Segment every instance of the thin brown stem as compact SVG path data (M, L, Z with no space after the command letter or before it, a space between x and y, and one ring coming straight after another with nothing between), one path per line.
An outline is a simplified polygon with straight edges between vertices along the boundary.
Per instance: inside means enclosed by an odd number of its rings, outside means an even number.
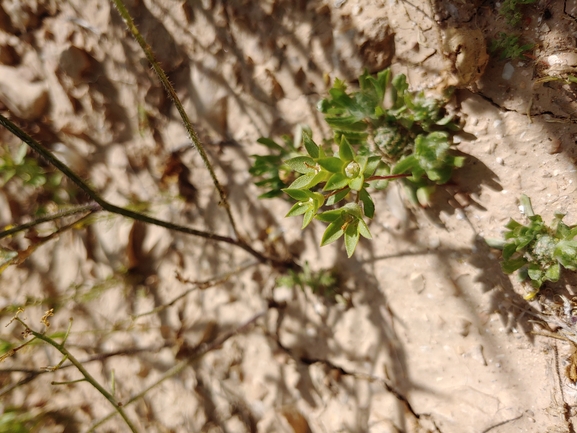
M59 212L53 214L45 215L37 219L11 228L0 232L0 239L20 232L44 223L80 213L87 212L93 212L98 211L101 207L96 203L94 202L89 204L78 206Z

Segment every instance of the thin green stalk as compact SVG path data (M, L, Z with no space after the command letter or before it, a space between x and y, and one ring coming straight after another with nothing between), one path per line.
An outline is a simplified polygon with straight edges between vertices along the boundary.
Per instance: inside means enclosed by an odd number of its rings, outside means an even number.
M279 266L287 266L292 264L273 258L269 257L255 250L242 240L190 228L154 218L131 210L114 205L106 201L72 170L38 142L31 137L12 122L0 114L0 124L23 141L49 163L59 170L82 190L86 195L100 206L103 210L171 230L216 241L227 243L243 249L256 258L262 263L269 263ZM99 208L93 204L91 210L95 211Z
M40 224L62 218L84 212L93 212L98 210L101 208L95 203L90 203L90 204L78 206L59 212L53 214L45 215L35 220L29 222L0 232L0 239L28 229L36 226Z
M258 313L236 328L223 334L212 342L208 344L201 344L197 349L193 355L177 364L165 373L160 378L124 403L124 408L143 397L151 390L166 380L178 374L191 364L199 359L207 353L219 347L230 338L245 331L260 318L267 314L268 308ZM113 417L116 414L113 412L101 419L91 426L88 432L92 432Z
M203 146L197 135L183 106L168 78L156 59L150 47L138 30L131 17L122 0L112 0L131 33L140 46L149 62L163 85L170 98L175 105L180 115L186 129L193 143L200 155L205 165L220 196L221 204L225 209L234 232L238 240L242 242L242 237L239 233L224 189L217 177L213 167Z
M23 320L17 317L15 319L23 325L28 333L34 337L52 346L56 349L72 363L80 372L84 376L85 380L91 384L95 388L110 402L117 412L121 416L132 432L137 432L136 427L128 417L121 404L115 400L113 396L101 386L76 358L62 345L50 338L29 328Z

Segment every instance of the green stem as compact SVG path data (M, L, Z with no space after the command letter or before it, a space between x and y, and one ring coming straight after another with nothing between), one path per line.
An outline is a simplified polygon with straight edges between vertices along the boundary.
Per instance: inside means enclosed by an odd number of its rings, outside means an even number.
M267 309L257 314L236 328L223 334L212 342L208 344L201 344L193 354L193 355L177 364L169 370L155 382L134 396L124 403L125 407L143 397L151 390L166 380L178 374L188 366L199 359L207 353L219 347L230 338L246 330L260 318L267 314ZM101 419L91 426L88 432L92 432L116 414L113 412Z
M138 30L131 17L122 0L112 0L131 33L140 46L152 67L178 111L186 129L193 143L200 155L205 165L220 196L221 204L225 209L236 237L240 240L242 239L239 233L228 202L225 191L218 179L206 152L194 129L182 104L168 78L156 59L150 47Z
M123 409L121 404L115 400L113 396L100 385L94 378L74 356L62 345L50 338L29 328L21 319L17 318L15 319L20 322L32 336L52 346L68 359L80 372L84 376L85 380L91 384L95 388L110 402L126 423L132 432L137 432L136 428Z

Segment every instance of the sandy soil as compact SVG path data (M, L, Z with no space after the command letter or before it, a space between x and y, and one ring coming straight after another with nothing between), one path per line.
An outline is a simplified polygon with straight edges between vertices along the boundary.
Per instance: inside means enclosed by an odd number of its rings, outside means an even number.
M547 285L533 302L524 300L525 286L501 272L497 255L486 246L482 237L499 237L508 218L520 219L517 199L524 192L548 222L558 209L568 212L567 223L576 223L577 85L545 78L576 75L577 1L540 1L523 9L522 38L535 46L532 57L509 61L486 55L486 44L508 28L493 1L356 0L326 1L203 1L129 0L126 5L175 86L225 184L240 228L258 249L308 262L312 269L335 268L341 275L337 298L276 286L276 270L257 264L240 249L109 216L99 216L87 227L67 232L43 246L19 267L10 267L0 276L2 323L8 323L15 305L26 305L26 320L34 327L46 309L54 308L51 330L65 330L70 316L75 319L67 346L106 387L114 374L117 398L124 403L185 360L201 342L209 344L263 311L262 317L125 408L142 432L440 432L445 433L574 432L577 389L565 372L574 363L570 342L545 336L573 323L572 305L564 309L561 294L570 300L575 294L575 274L565 273L561 282ZM232 233L214 188L176 113L116 11L104 0L5 2L0 10L0 108L83 176L113 204L134 206L159 218L226 235ZM377 196L377 215L370 226L374 240L362 242L353 258L347 260L342 243L320 249L321 223L300 232L300 221L282 218L291 205L280 199L261 201L248 171L252 154L263 152L255 140L294 132L297 125L308 124L318 139L330 136L315 106L335 76L353 83L365 67L375 73L387 67L407 75L411 87L435 94L450 85L457 86L454 103L464 124L457 147L468 159L451 184L440 190L431 209L415 209L395 186ZM41 368L59 363L59 355L49 347L33 346L2 363L0 409L24 408L41 417L42 431L84 431L112 410L108 402L86 383L50 385L80 377L71 367L45 375ZM11 181L0 191L0 224L27 222L37 209L55 210L54 199L80 204L84 199L65 183L49 193ZM22 250L55 227L47 223L35 233L2 241L2 249ZM14 324L0 330L2 341L19 341L21 329ZM101 432L127 431L117 416L95 430ZM2 130L2 148L14 152L20 142ZM216 282L198 288L194 281Z

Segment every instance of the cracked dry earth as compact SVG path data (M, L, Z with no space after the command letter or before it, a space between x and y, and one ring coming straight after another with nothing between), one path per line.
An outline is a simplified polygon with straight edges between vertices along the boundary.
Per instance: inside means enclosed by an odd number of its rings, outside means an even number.
M487 56L486 44L507 27L495 1L352 0L326 1L129 0L126 5L176 87L225 185L240 228L258 249L308 262L313 269L338 268L342 303L302 290L277 287L275 270L256 264L240 249L109 216L98 216L89 226L69 231L40 247L23 265L6 269L0 277L0 301L2 324L8 323L15 305L27 305L25 316L31 327L52 306L51 330L65 330L70 316L75 320L67 346L107 388L114 374L117 400L126 403L206 342L211 350L125 408L141 432L440 432L445 433L574 432L577 388L565 372L574 370L572 305L563 306L560 294L570 301L575 294L576 275L565 273L561 282L545 287L534 301L524 301L525 287L500 271L497 256L483 243L483 237L498 237L509 218L520 219L517 200L523 192L531 197L536 211L549 221L557 209L568 212L567 223L577 222L575 179L577 154L576 85L560 80L577 69L577 0L541 0L523 9L522 36L535 46L531 59L503 60ZM155 217L230 236L230 228L211 183L173 108L116 11L104 0L0 1L0 109L64 160L111 203L138 206ZM410 86L433 94L450 85L457 86L454 103L465 128L455 139L467 162L451 184L439 191L431 209L414 209L395 186L378 196L371 242L361 242L353 259L346 260L342 244L319 248L321 224L299 231L300 222L283 218L290 206L281 199L261 201L248 173L252 154L264 151L255 141L261 136L278 137L305 123L313 129L315 138L330 137L315 106L336 76L353 83L365 67L375 73L387 67L407 75ZM0 372L0 410L23 409L40 420L35 431L87 431L112 410L107 401L86 383L50 384L78 379L80 373L66 366L50 374L41 369L61 360L49 346L32 346L3 362ZM24 223L39 207L54 211L53 195L11 181L0 191L0 224ZM52 222L27 235L2 240L2 249L22 250L55 229ZM67 181L55 193L63 202L83 203ZM99 432L128 431L118 416L94 428ZM21 328L14 324L0 330L3 341L21 341ZM20 142L1 130L3 151L15 152ZM259 318L222 344L212 344L261 312Z

